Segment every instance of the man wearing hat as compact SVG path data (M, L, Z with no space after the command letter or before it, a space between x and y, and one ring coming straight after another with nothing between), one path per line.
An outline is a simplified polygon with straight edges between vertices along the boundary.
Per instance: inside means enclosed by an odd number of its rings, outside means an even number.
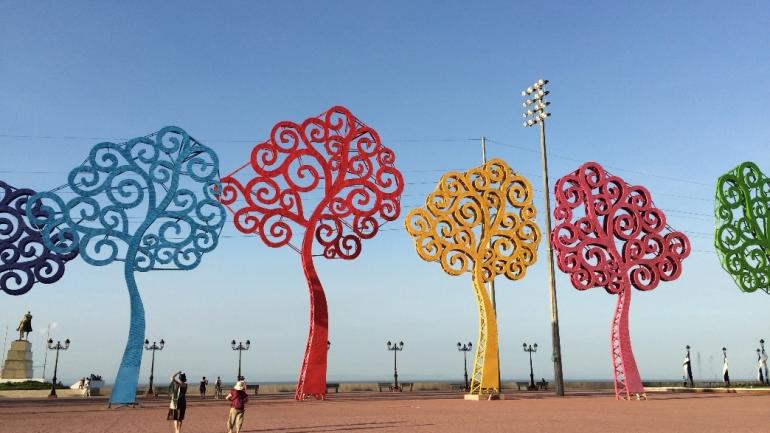
M243 423L243 419L245 410L245 406L248 401L248 396L246 392L246 386L244 380L238 380L225 399L231 401L231 406L228 417L227 425L228 429L228 433L240 433L241 427Z

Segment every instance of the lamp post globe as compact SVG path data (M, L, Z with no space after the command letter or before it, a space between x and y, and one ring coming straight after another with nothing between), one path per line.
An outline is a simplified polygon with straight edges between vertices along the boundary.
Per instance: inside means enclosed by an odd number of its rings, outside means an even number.
M532 344L534 345L529 345L525 342L522 347L525 352L528 352L529 356L530 372L530 383L527 390L537 390L537 386L535 385L534 378L533 366L532 357L532 353L536 352L538 347L537 343Z
M56 351L54 371L50 393L48 397L52 399L58 397L56 393L57 376L58 372L58 360L60 351L65 351L69 348L70 344L70 340L66 339L63 345L58 340L55 345L52 338L49 338L47 342L47 348L50 350L54 350Z
M154 342L150 343L149 339L145 339L144 345L145 351L151 351L151 370L149 380L149 385L145 396L148 397L152 396L157 398L157 395L154 390L154 368L155 352L163 349L165 345L165 342L162 338L158 343Z
M387 350L392 351L394 355L394 381L392 391L402 391L398 383L397 360L397 353L403 350L404 344L402 340L397 343L393 343L389 340L386 344Z
M238 342L237 344L235 340L231 340L231 349L238 352L238 371L236 381L242 380L242 355L243 351L249 350L250 344L250 340L247 339L245 342Z
M467 354L472 348L472 343L468 342L467 344L463 344L458 341L457 346L458 351L463 352L464 364L464 376L465 388L466 392L470 390L470 388L467 370Z

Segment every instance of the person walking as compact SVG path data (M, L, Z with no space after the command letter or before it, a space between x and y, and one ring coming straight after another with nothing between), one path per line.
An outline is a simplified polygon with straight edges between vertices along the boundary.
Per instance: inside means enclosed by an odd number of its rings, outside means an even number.
M88 398L91 397L91 381L90 376L89 378L85 378L84 380L83 389L84 387L83 396L84 398Z
M240 433L244 418L245 406L248 401L248 396L245 384L241 379L234 386L226 398L227 400L231 401L231 406L228 417L227 424L228 429L227 433Z
M182 426L186 411L187 376L183 372L179 371L171 375L171 383L169 386L169 393L171 398L167 420L173 420L174 430L175 433L181 433Z
M206 393L206 386L208 385L208 381L205 376L203 376L199 386L199 388L201 399L205 399Z
M221 399L222 397L222 384L221 377L219 376L218 375L214 385L215 387L215 399Z

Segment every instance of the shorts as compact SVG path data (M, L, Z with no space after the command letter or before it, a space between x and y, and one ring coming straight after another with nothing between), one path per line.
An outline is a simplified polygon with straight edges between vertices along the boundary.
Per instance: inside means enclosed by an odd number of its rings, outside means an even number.
M239 411L234 408L230 408L227 424L228 430L232 430L236 431L240 430L243 423L244 411Z

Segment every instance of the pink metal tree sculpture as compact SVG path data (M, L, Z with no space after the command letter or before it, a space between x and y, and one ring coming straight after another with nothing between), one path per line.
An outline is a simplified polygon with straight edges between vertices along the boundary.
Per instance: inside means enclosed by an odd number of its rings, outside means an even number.
M256 234L269 247L289 246L300 254L310 294L310 330L295 397L299 400L311 396L325 399L326 383L328 326L327 301L313 263L313 248L316 243L321 247L320 255L328 259L355 259L360 253L362 240L374 237L383 223L397 219L400 213L400 198L403 188L403 175L394 167L395 156L392 150L382 145L378 133L360 121L347 108L336 106L316 117L309 118L300 124L287 121L276 123L271 132L270 139L253 147L249 162L222 180L223 188L220 200L234 213L234 225L243 233ZM299 247L291 242L301 236Z
M681 232L675 231L666 224L665 214L654 206L648 190L642 186L631 186L619 177L611 175L595 162L587 162L575 171L558 180L555 187L556 207L553 214L558 223L552 233L552 242L557 254L559 269L569 274L573 286L579 290L586 290L595 287L604 287L607 292L618 296L611 329L611 352L616 398L630 399L632 395L644 395L644 390L632 351L628 322L632 287L644 291L655 289L660 281L672 281L680 275L682 262L690 253L689 239Z

